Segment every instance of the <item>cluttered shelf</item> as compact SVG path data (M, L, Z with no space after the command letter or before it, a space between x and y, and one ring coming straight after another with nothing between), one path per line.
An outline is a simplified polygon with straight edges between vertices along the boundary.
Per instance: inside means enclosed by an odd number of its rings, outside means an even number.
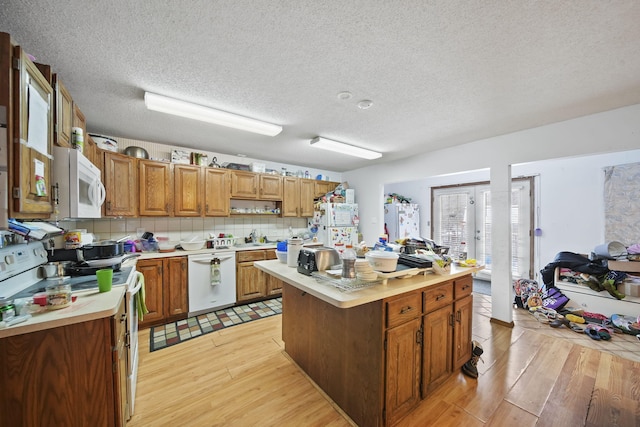
M601 313L609 315L614 313L628 315L637 315L640 311L640 297L637 293L640 288L640 283L634 285L626 283L618 287L618 290L625 295L623 299L618 299L606 291L595 291L585 284L574 283L563 278L561 274L561 267L555 268L554 286L561 290L567 297L589 311Z

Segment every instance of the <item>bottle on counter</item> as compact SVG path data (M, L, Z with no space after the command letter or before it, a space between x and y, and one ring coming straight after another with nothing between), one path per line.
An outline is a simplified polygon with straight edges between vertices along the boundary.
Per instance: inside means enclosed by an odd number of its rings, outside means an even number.
M347 244L345 248L341 255L342 267L342 271L341 276L343 281L353 281L356 277L355 266L355 262L357 257L356 253L351 244Z
M466 242L462 241L460 244L459 260L464 261L467 259L467 255Z

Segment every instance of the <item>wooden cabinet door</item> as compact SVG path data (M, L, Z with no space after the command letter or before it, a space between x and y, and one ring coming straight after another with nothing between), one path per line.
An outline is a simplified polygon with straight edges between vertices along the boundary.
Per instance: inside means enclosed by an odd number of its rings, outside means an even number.
M236 282L237 284L237 301L246 301L266 296L266 280L265 273L253 266L253 262L249 263L242 263L237 266Z
M156 323L164 318L163 287L163 259L139 260L136 266L136 270L142 273L145 279L145 304L149 312L145 314L143 319L139 324L141 328Z
M13 59L19 63L18 70L14 70L13 93L13 128L8 135L10 160L13 165L13 172L10 178L9 193L12 198L9 211L9 217L26 218L48 218L53 211L52 196L52 162L50 156L52 152L53 138L53 89L47 80L19 46L15 46ZM44 131L42 138L34 140L35 132L28 133L30 120L38 123Z
M163 276L163 291L164 313L165 317L170 317L180 315L187 315L188 311L188 296L187 261L187 257L172 257L163 260L164 273Z
M327 181L323 181L315 180L315 197L321 197L325 195L325 194L334 190L339 183L335 182Z
M283 193L282 202L282 209L281 211L282 217L299 217L300 195L300 180L295 177L287 177L282 178Z
M452 306L449 305L426 315L423 319L423 351L422 374L423 378L422 383L422 398L426 397L427 393L431 391L445 380L452 373L452 346L453 324L453 315Z
M74 101L73 108L73 127L80 127L83 131L83 149L82 151L84 155L84 148L85 146L84 141L86 141L87 135L86 124L86 120L85 116L80 109L78 105Z
M387 421L384 425L392 425L413 409L420 402L420 393L421 345L419 338L421 319L418 318L386 331L386 377L385 404Z
M267 274L266 277L266 296L277 296L282 294L283 281L272 276Z
M461 299L455 301L454 306L454 323L453 370L459 369L464 363L468 361L471 356L472 326L472 319L473 299L472 294Z
M230 203L229 174L226 170L218 168L204 168L204 184L205 216L229 216L230 210Z
M96 160L98 155L98 149L97 145L90 135L84 135L84 155L97 167L102 170L101 163Z
M198 217L203 215L203 171L200 166L178 165L174 165L174 171L173 175L174 179L174 216Z
M282 294L283 281L278 279L270 274L265 273L266 287L266 296L277 296ZM265 259L270 260L277 259L275 252L276 251L271 249L269 250L265 250Z
M55 93L54 112L55 123L54 142L56 145L64 147L71 147L72 141L73 113L73 100L70 94L59 78L58 74L53 74L53 81Z
M231 197L234 198L257 199L258 195L259 175L252 172L242 171L234 171L231 172Z
M172 203L173 199L172 184L171 164L152 160L139 160L139 214L142 216L170 216L172 212Z
M105 211L105 215L110 216L135 216L137 213L136 203L138 190L138 177L136 163L136 159L131 157L104 150L104 173L103 182L106 188Z
M259 177L259 191L258 198L261 200L274 200L278 201L282 200L282 177L277 175L272 175L261 174Z
M308 179L299 179L300 188L300 192L299 217L304 217L306 218L313 217L314 211L314 203L315 181Z

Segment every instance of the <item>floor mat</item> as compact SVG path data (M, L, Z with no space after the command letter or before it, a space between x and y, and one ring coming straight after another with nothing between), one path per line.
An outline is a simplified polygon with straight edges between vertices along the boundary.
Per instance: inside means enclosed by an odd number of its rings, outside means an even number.
M247 304L214 311L163 325L151 327L150 336L150 352L162 349L199 336L225 328L282 313L282 297L273 299Z

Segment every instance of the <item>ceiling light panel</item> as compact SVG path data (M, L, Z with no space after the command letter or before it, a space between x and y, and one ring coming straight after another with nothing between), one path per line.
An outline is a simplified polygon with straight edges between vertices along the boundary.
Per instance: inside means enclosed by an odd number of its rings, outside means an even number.
M332 140L320 137L315 137L310 141L311 147L323 149L353 156L371 160L382 157L381 153Z
M282 130L281 126L211 108L148 92L146 92L144 97L146 107L150 110L215 124L223 126L269 136L274 136L279 134Z

